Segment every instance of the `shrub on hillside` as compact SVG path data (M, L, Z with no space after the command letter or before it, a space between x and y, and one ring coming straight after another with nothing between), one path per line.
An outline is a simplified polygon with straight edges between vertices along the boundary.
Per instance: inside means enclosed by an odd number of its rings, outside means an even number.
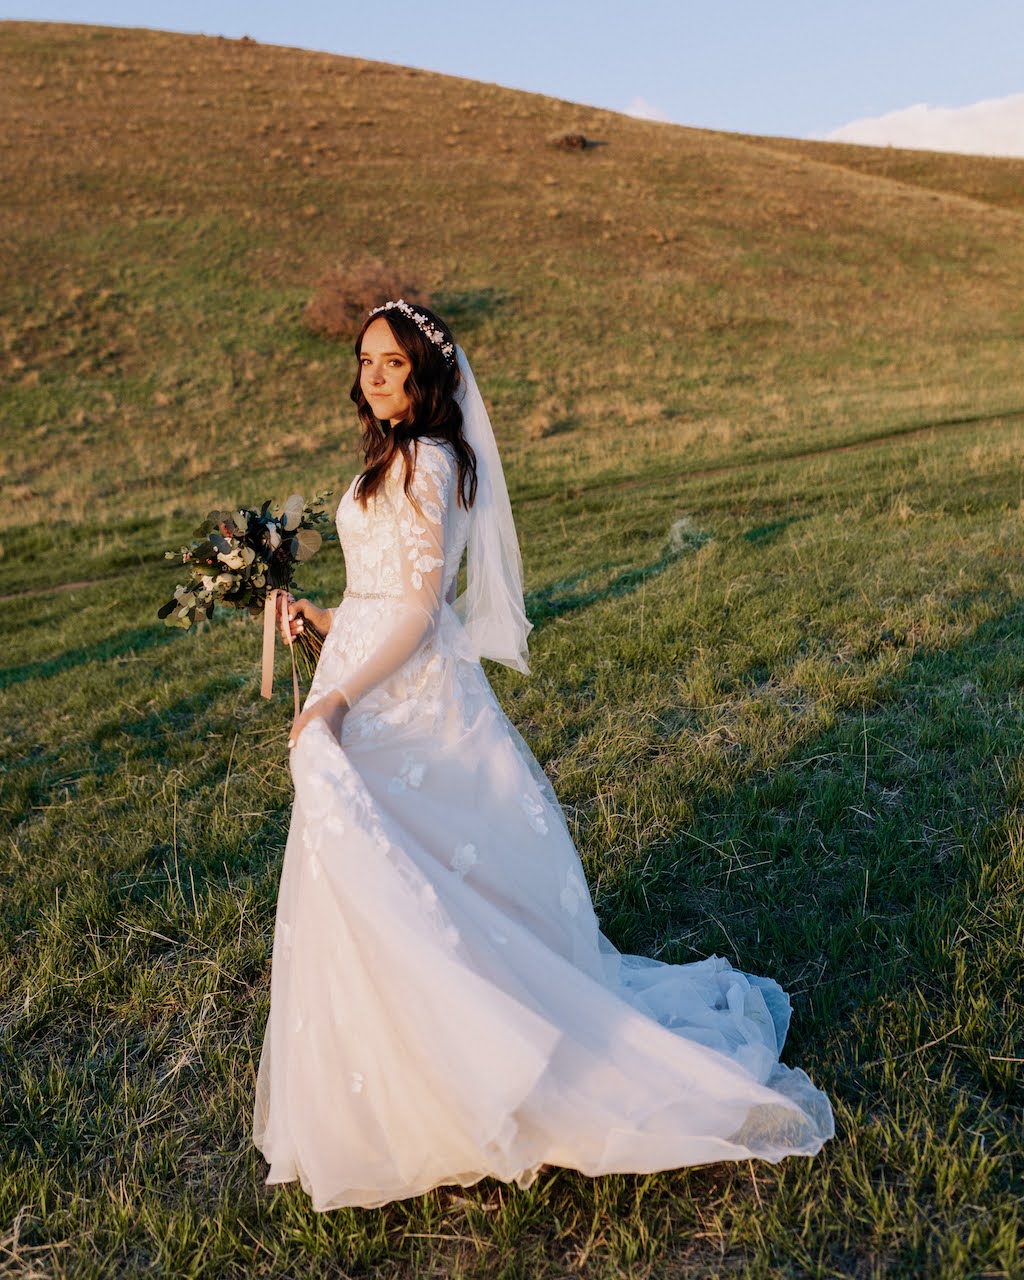
M359 264L350 268L338 268L327 271L316 282L315 291L304 308L303 323L314 333L341 341L354 338L367 314L373 308L391 299L405 298L408 302L429 305L429 298L405 277L376 261Z
M549 145L561 150L576 151L583 151L594 145L585 135L579 132L570 131L552 134L547 139Z

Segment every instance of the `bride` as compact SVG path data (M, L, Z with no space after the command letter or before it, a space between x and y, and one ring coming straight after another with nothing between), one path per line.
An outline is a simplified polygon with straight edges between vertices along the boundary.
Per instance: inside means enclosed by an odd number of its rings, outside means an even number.
M834 1132L830 1104L803 1072L778 1062L790 1017L789 999L773 980L739 973L720 957L677 966L619 953L600 931L580 862L550 784L493 695L479 661L482 655L527 672L520 558L508 495L488 415L463 352L439 316L398 299L370 312L355 343L359 371L352 392L363 428L366 465L340 501L337 518L348 586L336 610L288 598L287 641L308 623L327 633L319 666L289 740L295 797L279 892L272 964L271 1007L258 1073L252 1136L269 1163L268 1184L299 1180L316 1209L371 1206L488 1176L528 1186L545 1163L588 1173L654 1171L715 1161L814 1155ZM467 553L467 591L456 601L456 579Z

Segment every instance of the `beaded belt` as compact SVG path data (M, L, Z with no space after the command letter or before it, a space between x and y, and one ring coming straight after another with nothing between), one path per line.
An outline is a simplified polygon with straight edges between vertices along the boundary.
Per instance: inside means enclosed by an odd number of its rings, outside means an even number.
M351 591L346 589L344 593L344 598L369 599L390 599L399 600L403 597L390 593L380 592L365 592Z

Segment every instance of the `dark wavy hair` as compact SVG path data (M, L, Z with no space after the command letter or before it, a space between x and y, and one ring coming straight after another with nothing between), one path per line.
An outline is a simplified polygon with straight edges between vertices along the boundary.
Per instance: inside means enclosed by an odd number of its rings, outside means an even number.
M424 437L449 443L458 467L457 501L468 510L475 499L477 486L476 457L464 436L462 410L454 397L463 379L456 362L448 363L438 345L430 341L415 322L396 308L387 311L367 316L355 340L354 349L357 360L356 377L350 393L361 421L364 449L364 469L357 482L355 494L363 506L380 489L397 454L402 454L404 468L403 489L415 504L411 489L417 440ZM406 419L394 426L376 419L362 391L359 362L363 337L370 324L383 317L411 366L404 388L412 406ZM446 322L422 305L414 308L436 327L454 348L454 339Z

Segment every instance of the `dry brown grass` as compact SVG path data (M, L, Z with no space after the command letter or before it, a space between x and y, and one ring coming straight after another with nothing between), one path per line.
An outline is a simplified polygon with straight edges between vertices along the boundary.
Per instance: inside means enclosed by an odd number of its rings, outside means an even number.
M370 263L389 293L411 281L446 314L470 349L517 483L586 483L597 474L715 465L867 436L905 424L1018 408L1024 252L1021 215L1010 193L1019 165L720 135L648 122L488 85L365 61L247 42L142 31L13 22L0 24L0 106L7 126L0 159L7 261L3 290L0 479L15 496L0 524L30 519L44 501L69 514L190 509L193 502L241 500L254 484L308 485L329 466L333 484L356 462L355 429L346 413L349 355L304 330L301 310L326 272ZM556 150L545 139L571 130L606 144L575 153ZM345 299L327 328L352 324Z
M955 195L1024 213L1024 159L993 157L780 138L747 136L746 140L780 153L800 156L899 183L922 187L938 194Z

